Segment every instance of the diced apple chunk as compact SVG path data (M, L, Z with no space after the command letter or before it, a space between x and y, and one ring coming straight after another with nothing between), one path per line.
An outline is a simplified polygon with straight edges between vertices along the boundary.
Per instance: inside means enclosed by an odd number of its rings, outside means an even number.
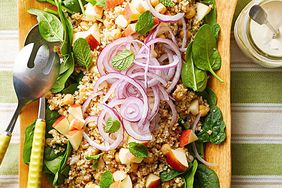
M90 34L84 39L86 39L90 47L90 48L92 51L96 49L99 45L99 43L92 34Z
M113 174L114 181L121 181L125 179L127 175L124 171L118 170L119 171L115 171Z
M167 9L166 8L162 3L160 3L156 5L155 10L160 13L163 14L165 13Z
M181 135L180 138L180 145L178 146L183 147L189 144L198 140L198 138L195 134L191 129L187 130L184 130Z
M66 136L69 132L69 123L68 119L64 116L59 117L53 124L52 127L62 134Z
M136 23L132 24L129 24L125 30L123 32L123 36L130 36L135 33L136 33Z
M126 16L120 15L116 18L115 23L115 24L122 28L126 28L130 22L129 23L129 19L128 21L125 17Z
M138 19L141 14L132 4L128 3L125 8L123 14L124 14L126 19L130 22L130 21L134 21L138 20Z
M125 1L123 0L106 0L106 8L108 9L112 9L119 5L120 5Z
M205 16L211 11L211 7L202 3L197 2L196 5L196 11L197 9L196 17L196 21L199 22L204 19Z
M149 174L149 175L146 180L146 188L157 188L161 187L161 182L160 177L154 174Z
M144 0L132 0L131 3L134 8L139 12L142 14L143 13L148 10L149 10L148 6Z
M187 170L189 166L188 165L187 158L183 149L179 148L177 149L171 149L171 151L166 154L166 160L169 165L174 169L180 172L183 172Z
M161 2L158 0L150 0L151 4L154 8L156 6Z
M128 164L137 163L141 163L143 159L144 158L140 158L136 157L132 154L131 153L129 150L130 149L122 148L121 148L119 152L119 159L122 164Z
M82 106L77 104L70 106L70 108L68 110L69 114L70 114L75 118L81 120L83 120Z
M100 34L99 27L97 23L93 24L89 29L88 32L93 35L93 36L100 44Z
M115 182L111 184L110 188L132 188L132 183L131 179L129 175L126 175L126 176L124 180L120 180L116 181Z
M103 9L102 7L94 6L90 3L87 3L86 5L85 16L88 21L95 21L97 19L101 19L103 15Z
M75 131L70 131L67 136L67 137L69 140L74 150L77 150L79 147L81 143L83 134L83 131L73 130Z
M84 123L77 119L73 119L70 124L70 126L69 131L80 130L78 131L83 130L84 126Z
M199 112L199 101L196 99L192 101L188 110L189 112L196 116Z

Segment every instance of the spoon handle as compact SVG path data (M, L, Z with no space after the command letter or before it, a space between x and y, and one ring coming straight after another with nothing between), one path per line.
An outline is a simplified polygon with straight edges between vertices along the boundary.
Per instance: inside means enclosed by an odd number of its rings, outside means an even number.
M43 158L45 139L45 134L46 124L45 120L39 119L36 122L34 133L30 162L29 167L28 179L27 188L40 188L41 186L41 178L43 162Z
M11 139L11 135L7 133L3 133L5 134L0 135L0 166L2 162L8 147Z

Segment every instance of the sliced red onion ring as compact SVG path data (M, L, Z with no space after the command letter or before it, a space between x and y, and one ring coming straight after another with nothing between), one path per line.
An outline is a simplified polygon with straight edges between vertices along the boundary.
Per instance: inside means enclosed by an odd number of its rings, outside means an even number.
M85 125L89 124L91 122L96 122L97 121L97 117L95 116L88 116L85 120Z
M182 20L183 28L182 28L184 36L183 35L182 45L180 50L183 52L184 51L185 52L186 51L187 41L187 28L185 18L184 17L180 20Z
M150 132L151 131L147 131L147 133L142 133L139 131L138 130L138 124L136 123L130 122L126 120L123 120L124 129L125 129L128 134L129 135L135 139L137 140L146 141L152 140L153 137L152 136Z
M210 163L204 160L199 154L197 150L197 148L195 142L192 143L193 152L194 152L197 159L201 162L207 166L217 166L216 164L212 163ZM196 117L192 126L192 131L195 132L196 127L199 122L201 115L201 113L199 113Z
M151 4L150 0L146 0L147 3L149 7L150 12L156 17L160 20L166 22L175 22L179 20L183 17L184 17L184 13L179 13L173 16L161 14L155 10Z
M131 122L136 122L140 120L141 118L142 111L143 107L144 106L143 101L138 98L134 97L128 97L121 106L120 111L120 113L123 118L123 119L127 120Z

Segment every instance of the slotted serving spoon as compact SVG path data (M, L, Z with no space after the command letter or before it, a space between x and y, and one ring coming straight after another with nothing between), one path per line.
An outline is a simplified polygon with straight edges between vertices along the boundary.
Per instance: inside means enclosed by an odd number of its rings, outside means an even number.
M56 80L59 70L59 56L53 50L51 45L42 39L38 31L38 25L32 28L28 35L25 43L25 47L20 51L15 60L13 72L13 81L14 87L18 100L18 105L14 114L5 132L0 135L0 164L1 164L9 144L16 121L19 114L24 106L29 103L41 97L50 90L53 84Z

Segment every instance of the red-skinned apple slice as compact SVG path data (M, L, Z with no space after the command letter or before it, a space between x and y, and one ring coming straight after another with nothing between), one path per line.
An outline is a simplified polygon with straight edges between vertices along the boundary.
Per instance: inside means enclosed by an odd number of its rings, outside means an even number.
M116 6L120 5L125 1L123 0L106 0L106 8L109 9L115 8Z
M136 26L136 23L132 24L129 24L123 32L123 36L130 36L135 33L136 33L136 28L135 30Z
M183 172L187 170L189 166L188 165L187 158L185 154L185 151L181 148L177 148L179 149L171 149L166 155L166 160L169 165L174 169L180 172Z
M83 120L82 106L78 104L75 104L71 106L70 107L68 110L69 114L70 114L75 118L81 120Z
M70 131L79 130L77 131L83 130L84 127L84 123L77 119L73 119L70 124L69 132Z
M180 147L183 147L189 144L198 140L198 138L195 134L191 129L187 130L184 130L181 135L179 140L180 142Z
M141 14L136 8L129 3L128 3L125 8L123 12L123 13L125 17L128 21L134 21L138 20L138 19Z
M111 184L110 188L132 188L132 183L131 179L129 175L126 175L125 179L123 180L115 181L115 182Z
M144 158L140 158L136 157L132 154L131 153L129 150L130 149L122 148L121 148L119 152L119 158L122 164L128 164L137 163L141 163L143 159Z
M77 150L79 147L81 143L83 134L83 131L79 130L73 130L75 131L70 131L68 135L67 136L67 137L69 140L74 150Z
M96 40L92 34L90 34L85 38L90 46L90 49L93 50L94 50L100 45L98 41Z
M149 174L148 178L147 176L146 184L146 188L157 188L161 187L161 182L160 177L154 174Z
M65 135L67 135L69 132L69 123L68 119L64 116L60 116L53 124L52 127L62 134Z

